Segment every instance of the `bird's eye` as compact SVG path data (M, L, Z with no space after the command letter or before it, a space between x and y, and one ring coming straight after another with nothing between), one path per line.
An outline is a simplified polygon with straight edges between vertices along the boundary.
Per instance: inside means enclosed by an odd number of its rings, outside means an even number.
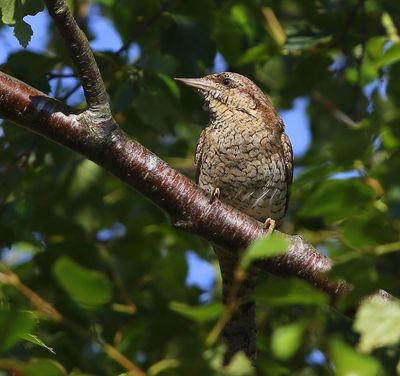
M230 86L232 81L231 80L230 78L224 78L222 81L223 85L226 86Z

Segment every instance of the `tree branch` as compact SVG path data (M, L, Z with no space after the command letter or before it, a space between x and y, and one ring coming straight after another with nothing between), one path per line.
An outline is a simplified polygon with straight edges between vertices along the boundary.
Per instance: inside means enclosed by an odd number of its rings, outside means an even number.
M65 0L45 0L46 5L50 15L53 19L62 37L65 41L70 55L78 71L82 84L87 104L92 111L103 111L107 109L111 117L109 108L107 95L101 75L95 60L87 38L77 24L69 10Z
M132 187L136 189L169 214L175 226L198 235L215 244L237 254L257 239L267 235L263 225L239 211L217 200L210 202L209 197L192 182L137 142L126 135L117 125L111 114L103 82L86 37L77 25L69 11L64 0L45 0L50 13L57 25L68 47L72 58L77 67L82 83L89 108L81 113L14 78L0 72L0 116L73 150L80 153L104 168ZM283 255L262 260L258 264L262 269L280 276L296 276L308 281L315 287L329 294L333 304L345 293L351 289L350 285L342 281L336 282L329 281L324 273L332 268L332 261L320 253L301 237L285 235L290 244L288 251ZM380 295L386 300L391 296L381 291Z
M192 182L137 142L129 137L115 125L111 126L107 123L96 124L85 112L78 114L71 108L47 96L43 93L12 77L0 72L0 116L84 155L144 195L169 214L176 225L232 252L238 252L266 234L262 224L233 208L217 200L210 203L209 197ZM351 288L346 282L331 282L323 273L332 268L332 261L320 253L300 236L284 236L291 242L288 252L281 256L269 258L259 262L260 268L281 277L296 276L309 282L315 287L328 293L333 303Z

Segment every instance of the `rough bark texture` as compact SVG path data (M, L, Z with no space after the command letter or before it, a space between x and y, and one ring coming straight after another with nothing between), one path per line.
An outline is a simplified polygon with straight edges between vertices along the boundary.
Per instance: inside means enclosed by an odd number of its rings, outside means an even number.
M72 109L18 80L0 72L0 116L58 143L82 154L142 193L170 215L175 226L196 234L218 245L235 253L245 248L255 240L265 235L266 231L261 223L217 200L210 203L209 197L187 178L182 175L137 142L129 137L117 127L103 123L101 127L91 119L90 112L77 113ZM314 286L328 293L334 301L350 287L343 282L337 283L329 281L323 273L329 270L332 265L331 260L317 251L300 236L286 236L290 243L289 251L281 256L266 259L259 262L259 266L264 270L280 276L297 276L308 281Z
M82 84L86 100L89 108L93 110L108 108L108 100L100 72L94 58L93 53L86 37L82 31L78 26L69 9L65 0L45 0L46 5L50 15L53 19L61 35L65 42L71 58L75 64L79 74Z
M117 125L111 114L103 82L86 37L79 28L68 9L65 0L45 0L46 5L64 40L80 77L88 106L88 110L78 113L73 109L16 79L0 72L0 116L73 150L82 154L146 196L169 214L175 226L199 235L218 246L228 250L237 258L239 251L249 246L252 242L266 234L266 230L261 223L218 200L210 201L210 197L189 180L134 140L129 138ZM257 265L262 269L280 276L296 276L306 280L315 287L328 293L333 303L352 287L344 282L332 282L323 274L332 267L332 262L300 237L286 235L291 246L284 255L261 260ZM381 291L379 295L386 300L390 299L390 295Z

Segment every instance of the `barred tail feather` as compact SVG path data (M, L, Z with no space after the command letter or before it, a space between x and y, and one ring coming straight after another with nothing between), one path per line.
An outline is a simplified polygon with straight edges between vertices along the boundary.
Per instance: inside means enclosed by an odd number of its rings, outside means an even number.
M254 363L256 356L256 329L255 302L252 296L253 291L255 287L257 278L257 268L253 266L248 270L246 280L242 281L234 298L239 304L237 308L223 330L222 335L227 345L227 350L224 361L226 365L238 351L242 351ZM238 258L234 257L223 248L215 247L215 251L218 257L221 271L223 288L222 295L224 305L229 304L232 297L231 290L234 284L234 274L238 264Z

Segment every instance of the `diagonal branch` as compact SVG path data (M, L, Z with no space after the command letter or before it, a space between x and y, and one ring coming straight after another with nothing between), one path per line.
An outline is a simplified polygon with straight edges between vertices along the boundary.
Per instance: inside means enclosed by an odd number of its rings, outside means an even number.
M210 203L209 197L192 182L136 141L130 138L116 126L110 128L107 123L95 124L84 113L78 114L71 108L47 96L41 92L14 78L0 72L0 116L58 143L82 154L104 168L109 172L140 192L169 214L177 227L196 234L233 252L238 252L248 246L258 238L265 236L266 232L262 224L229 206L217 200ZM320 253L301 237L285 235L290 243L289 251L283 255L262 260L259 265L262 269L280 276L297 276L307 281L317 288L328 293L333 303L351 288L346 282L331 282L323 273L332 268L332 261ZM382 292L383 297L388 297Z
M18 80L0 72L0 116L82 154L142 193L170 215L176 227L199 235L236 255L243 249L259 238L265 236L266 232L263 225L235 209L217 200L210 202L209 197L187 178L172 168L136 141L130 138L121 130L112 117L103 81L88 42L69 11L65 0L45 0L48 9L68 47L70 55L76 66L84 91L89 110L78 113L71 108ZM258 263L258 267L280 276L296 276L304 279L330 295L332 304L341 296L352 289L345 281L332 282L323 274L332 267L332 261L320 253L299 236L285 235L290 244L288 251L283 255L262 260ZM390 299L390 295L380 291L380 296L386 300ZM213 335L220 333L222 322Z
M257 239L267 235L263 225L239 211L217 200L210 203L209 197L187 178L172 168L136 141L128 137L117 125L111 115L103 82L87 40L70 13L64 0L45 0L51 14L68 46L71 56L77 67L84 89L89 109L80 113L60 102L16 79L0 72L0 116L73 150L87 157L127 184L139 191L170 215L175 226L198 235L236 254ZM283 255L262 260L258 264L262 269L281 276L296 276L302 278L330 295L332 304L341 296L350 290L351 286L343 281L335 282L329 281L324 273L332 268L332 261L320 253L301 237L285 235L290 243L289 250ZM390 299L390 295L381 291L380 296L386 300Z

